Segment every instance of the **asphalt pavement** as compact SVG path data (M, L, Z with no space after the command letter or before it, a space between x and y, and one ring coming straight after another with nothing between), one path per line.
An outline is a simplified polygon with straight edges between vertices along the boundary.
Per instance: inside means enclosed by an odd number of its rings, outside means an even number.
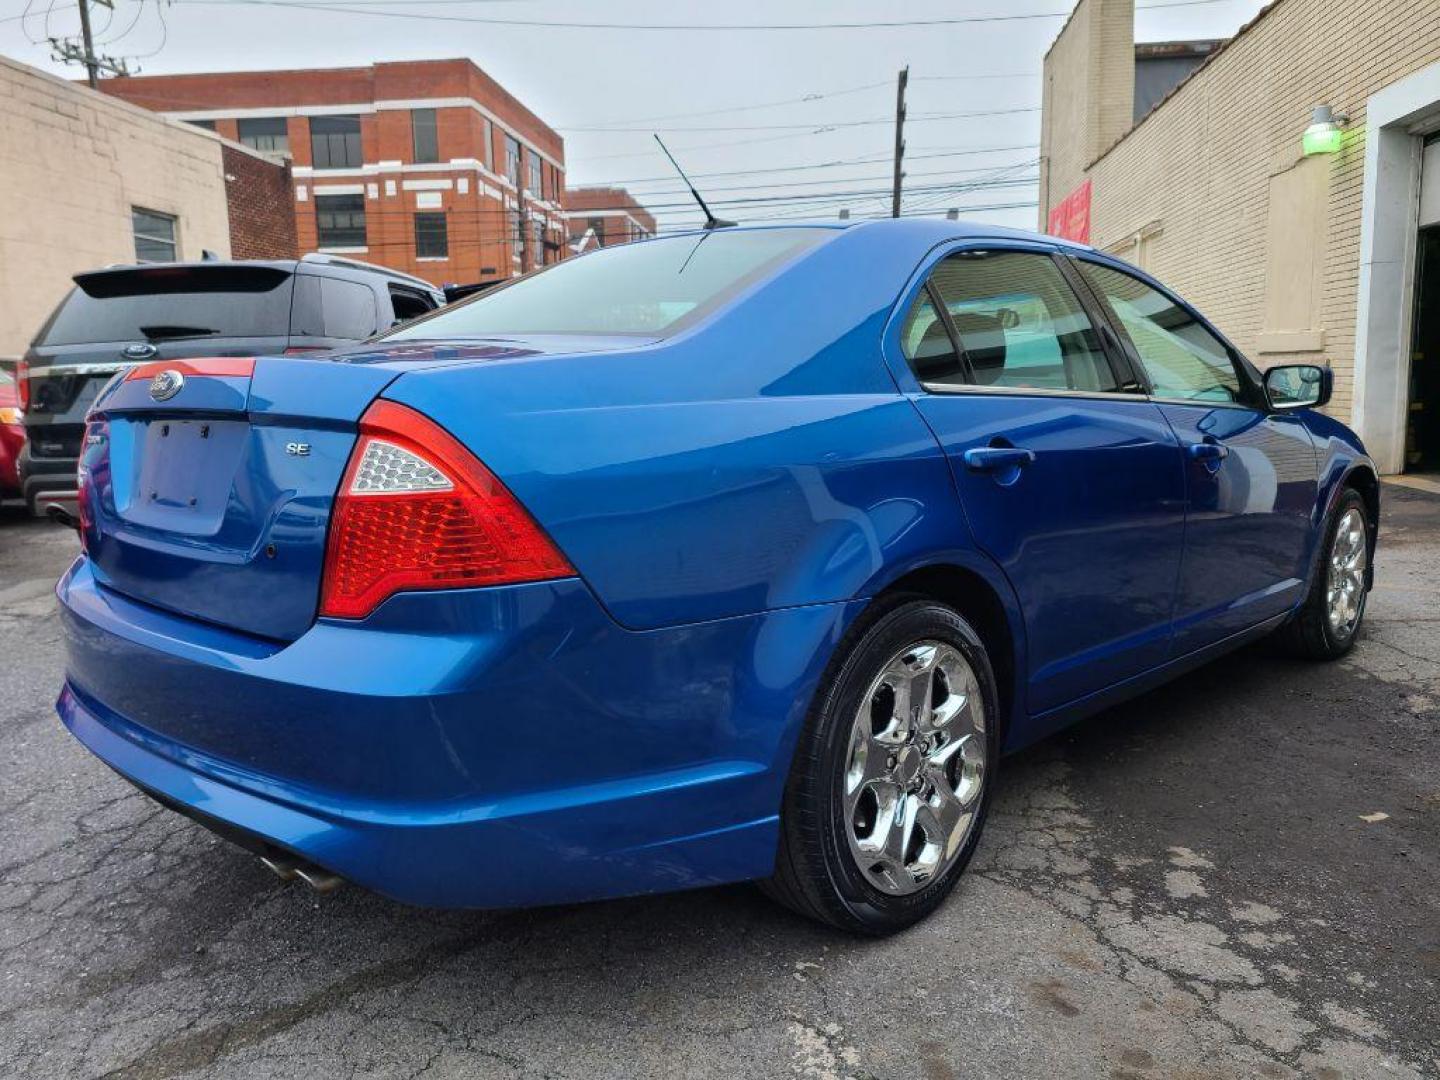
M251 857L142 797L69 738L52 713L64 663L51 586L76 550L73 535L45 522L0 518L0 1076L29 1078L566 1077L1054 1078L1351 1078L1440 1076L1440 498L1387 486L1378 576L1363 635L1351 657L1328 666L1299 663L1262 646L1244 650L1004 762L996 808L972 869L944 909L917 929L885 941L857 941L802 921L743 886L663 897L509 913L434 912L401 907L350 885L324 897L277 881Z

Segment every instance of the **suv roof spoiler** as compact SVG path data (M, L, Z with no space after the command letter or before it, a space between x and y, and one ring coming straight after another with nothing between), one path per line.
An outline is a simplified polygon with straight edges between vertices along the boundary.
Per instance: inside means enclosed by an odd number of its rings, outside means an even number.
M418 277L391 268L354 259L329 254L312 252L301 256L300 263L341 266L373 272L421 287L432 293L441 292L433 284Z

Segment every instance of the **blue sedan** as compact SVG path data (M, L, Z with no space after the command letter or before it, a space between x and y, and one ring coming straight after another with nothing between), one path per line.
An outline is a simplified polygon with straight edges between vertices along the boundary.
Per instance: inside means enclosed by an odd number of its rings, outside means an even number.
M1317 410L1332 393L1328 370L1295 364L1260 373L1202 316L1151 277L1102 253L1042 236L947 222L902 220L821 226L721 229L607 249L547 268L327 360L235 357L140 365L110 384L90 414L81 468L82 553L58 585L69 657L58 713L81 743L155 799L257 852L276 873L324 887L346 879L407 903L451 907L549 904L753 880L802 913L862 934L894 932L933 911L957 883L979 840L1003 754L1273 631L1310 658L1333 659L1351 648L1365 610L1378 522L1377 470L1349 429Z

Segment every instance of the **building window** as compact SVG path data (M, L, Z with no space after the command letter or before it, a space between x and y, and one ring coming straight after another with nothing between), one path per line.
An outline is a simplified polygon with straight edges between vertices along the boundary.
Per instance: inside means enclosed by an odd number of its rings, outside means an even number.
M132 208L132 223L137 261L143 263L176 261L178 257L176 234L177 219L173 216L140 208Z
M521 146L517 139L508 135L505 138L505 162L506 176L518 193L522 187L521 164Z
M590 217L587 221L587 229L594 234L595 242L597 246L605 246L605 220L601 217Z
M528 191L538 198L543 198L543 179L542 175L543 163L541 158L534 151L530 151L528 156L529 170L529 182Z
M214 120L195 119L195 120L184 121L193 126L212 132L216 132L216 125Z
M521 263L523 259L523 222L518 211L511 209L508 213L509 220L512 262Z
M487 117L483 125L484 133L483 158L483 164L486 169L493 172L494 157L493 150L493 128L492 123Z
M532 219L531 252L530 262L532 268L539 267L545 264L544 225L540 218Z
M416 212L414 216L416 258L448 258L448 236L446 215L442 212Z
M313 167L319 169L357 168L362 165L362 158L359 117L353 116L317 116L310 119L311 146Z
M247 118L238 120L239 142L257 151L288 154L290 150L288 136L287 120L281 116L268 118Z
M314 199L318 242L320 249L365 247L367 243L365 202L362 194L350 195L316 195Z
M439 161L437 124L437 114L435 109L416 109L411 111L412 123L413 161L417 163L434 163Z

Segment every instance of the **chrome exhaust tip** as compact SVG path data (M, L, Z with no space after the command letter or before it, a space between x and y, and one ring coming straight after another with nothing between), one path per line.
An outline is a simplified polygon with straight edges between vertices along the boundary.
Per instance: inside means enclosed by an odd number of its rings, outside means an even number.
M259 862L283 881L293 881L297 875L296 864L290 861L268 856L261 856Z
M281 880L287 882L299 879L317 893L329 893L344 883L344 879L339 876L314 865L295 859L282 856L267 856L260 856L261 863Z
M334 890L344 883L344 879L339 876L312 865L302 864L295 868L295 874L314 891L320 893L327 893Z

